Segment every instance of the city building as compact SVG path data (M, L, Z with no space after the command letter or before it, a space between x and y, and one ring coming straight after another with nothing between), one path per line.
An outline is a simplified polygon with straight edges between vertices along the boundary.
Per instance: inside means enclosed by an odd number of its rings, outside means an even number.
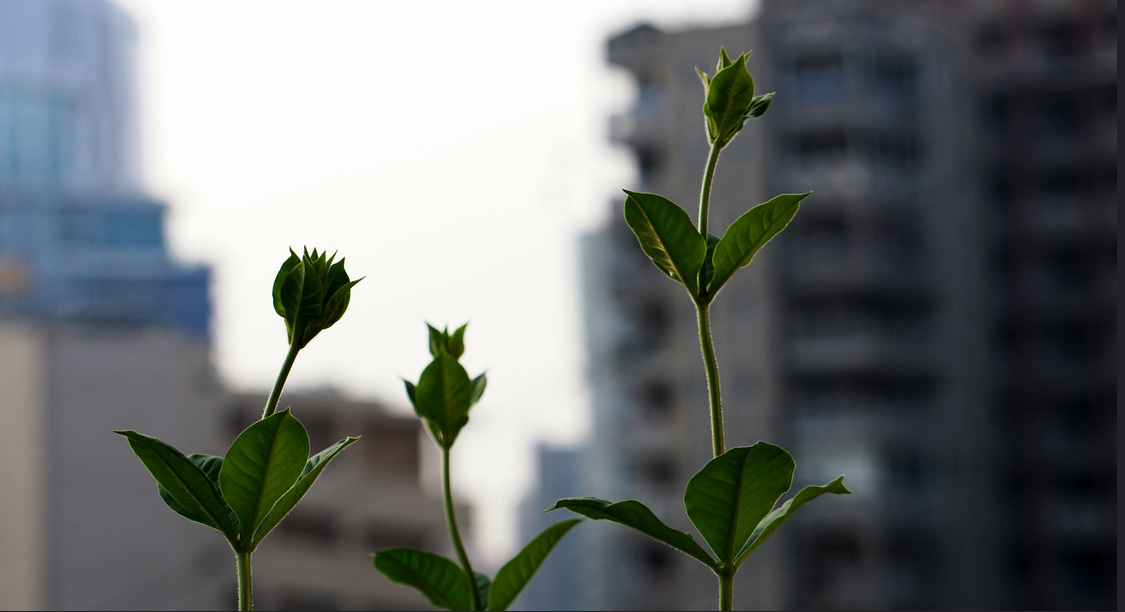
M308 431L313 454L348 436L361 437L333 460L298 506L280 523L254 555L255 605L265 610L432 610L428 601L412 588L391 583L373 568L371 552L404 545L452 556L440 497L422 484L422 473L427 471L426 452L437 451L427 442L418 418L397 415L378 402L347 399L331 392L283 393L280 405L289 406ZM223 411L225 436L231 440L261 416L267 392L240 395L228 400ZM471 542L471 508L457 504L463 536Z
M186 452L223 453L218 417L224 394L211 368L208 345L163 328L126 333L89 326L0 321L0 419L0 454L5 466L0 475L0 609L119 609L126 610L229 609L235 604L234 557L221 535L176 515L159 499L155 482L115 430L131 429L162 438Z
M144 194L140 187L140 159L134 74L135 29L129 17L105 0L46 0L39 2L0 0L0 316L37 320L93 323L104 326L173 328L206 341L210 332L209 268L176 263L167 252L164 230L165 205Z
M800 513L741 573L758 572L764 588L736 586L736 606L796 609L1109 608L1116 593L1115 275L1116 243L1116 5L1111 2L765 2L746 24L666 32L642 24L609 40L608 60L633 75L637 93L632 110L611 122L612 138L634 151L639 175L630 188L661 193L693 213L707 145L699 112L703 92L692 68L712 69L719 46L736 53L753 48L749 66L760 91L778 91L767 115L751 123L719 161L710 232L719 233L734 216L778 193L814 191L792 224L725 288L712 306L730 447L766 439L790 449L798 462L794 488L844 475L854 495L818 501ZM706 394L690 301L646 260L620 215L617 198L610 223L583 243L590 376L595 412L591 493L609 499L640 498L676 527L684 483L708 458ZM691 560L607 528L598 593L605 606L634 609L712 605Z

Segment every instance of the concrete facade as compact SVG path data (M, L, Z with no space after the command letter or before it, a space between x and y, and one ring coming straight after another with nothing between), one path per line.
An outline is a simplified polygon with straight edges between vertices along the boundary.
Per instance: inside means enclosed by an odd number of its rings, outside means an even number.
M630 188L664 194L693 214L706 145L699 109L703 94L692 67L711 71L719 45L732 52L754 49L749 65L760 90L779 92L765 118L753 121L719 162L718 179L730 181L730 192L715 188L713 234L747 208L776 194L814 190L791 226L725 288L712 307L729 309L713 323L728 416L750 409L750 424L728 420L728 446L763 439L784 444L798 460L794 488L845 474L854 495L820 501L807 508L762 550L777 556L752 559L742 572L763 572L768 588L737 587L735 606L752 608L835 609L1106 608L1115 600L1114 331L1116 92L1116 17L1112 2L856 2L769 2L745 25L666 32L642 25L608 41L608 60L630 72L638 85L635 107L611 124L611 134L637 156L638 179ZM596 474L592 494L616 500L636 496L666 518L681 513L683 484L709 457L687 454L708 449L706 397L690 301L646 260L621 218L618 201L609 227L584 241L587 321L595 415ZM691 575L689 559L655 563L606 529L605 581L597 590L604 606L635 609L713 606L704 575ZM664 468L630 472L626 467L647 461Z

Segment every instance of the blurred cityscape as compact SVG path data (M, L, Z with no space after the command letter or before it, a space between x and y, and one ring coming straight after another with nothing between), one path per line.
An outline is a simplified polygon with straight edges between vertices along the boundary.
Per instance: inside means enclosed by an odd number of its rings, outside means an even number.
M631 189L663 194L692 212L708 148L699 111L703 93L693 68L712 70L720 44L733 54L752 49L749 66L761 92L778 91L765 119L752 122L720 159L711 206L715 233L752 205L780 193L813 192L794 221L711 306L724 395L728 446L773 441L791 449L798 465L793 490L845 474L853 495L812 503L744 567L734 604L743 609L1110 609L1116 607L1116 330L1117 4L1111 1L931 2L766 0L745 24L667 31L640 24L608 40L608 61L631 74L637 89L632 109L610 121L611 138L633 152L638 175ZM686 482L710 457L705 381L690 301L646 260L621 215L618 195L609 225L584 240L584 292L594 423L585 483L562 478L551 464L574 465L573 456L557 451L542 455L541 500L571 495L641 500L674 526L688 530L681 499ZM687 557L618 527L598 524L580 530L586 561L570 570L584 579L561 600L535 602L543 609L703 609L715 605L707 569Z
M844 475L853 494L810 504L743 567L734 606L747 609L1110 609L1116 607L1116 253L1117 5L1113 1L764 0L743 23L672 30L639 23L606 41L607 60L636 84L632 109L608 120L609 137L634 155L637 173L629 188L663 194L692 212L707 151L696 66L711 73L720 45L733 54L748 50L759 92L778 91L767 116L751 122L721 158L714 188L712 232L776 193L814 191L792 224L727 286L712 308L730 447L765 440L788 447L798 462L794 489ZM233 558L224 542L166 510L151 479L112 429L133 428L191 452L223 453L230 439L257 416L266 393L236 394L224 388L211 365L211 267L172 259L165 238L166 205L142 189L134 69L136 32L131 18L105 0L0 0L0 419L0 609L223 609L233 605ZM582 240L583 298L594 427L582 448L539 448L537 484L519 511L521 543L561 516L538 512L565 495L641 500L672 526L690 531L681 496L687 481L710 457L705 383L691 302L642 255L612 195L610 223ZM289 395L317 450L346 435L364 435L364 443L343 454L255 558L258 607L265 609L429 609L423 597L374 575L368 552L396 544L448 550L440 506L422 480L430 447L415 419L396 416L383 404L319 392ZM593 522L571 531L513 607L519 609L705 609L715 607L714 578L700 564L617 526Z
M113 429L133 429L162 438L186 452L225 453L225 445L260 414L267 390L248 396L224 390L211 364L210 268L171 260L164 237L166 205L146 195L141 187L134 75L136 31L129 16L103 0L0 0L0 398L0 447L5 468L0 475L0 609L231 609L235 603L232 553L220 537L171 513L158 497L155 483ZM364 435L364 448L341 455L318 482L316 491L278 527L269 544L255 555L257 605L264 609L429 609L421 595L376 578L369 552L387 546L412 545L440 551L447 546L440 503L421 487L421 430L415 418L396 416L379 402L347 400L329 393L285 394L284 402L297 408L317 451L347 435Z

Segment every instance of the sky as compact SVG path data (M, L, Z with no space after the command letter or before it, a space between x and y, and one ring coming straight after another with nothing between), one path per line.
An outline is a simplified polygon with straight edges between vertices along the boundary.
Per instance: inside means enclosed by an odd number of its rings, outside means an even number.
M415 380L429 360L425 322L453 328L469 321L463 363L471 375L487 370L490 385L453 451L455 493L476 506L478 551L493 566L516 549L515 505L533 482L535 444L567 445L582 441L590 422L585 384L577 243L580 235L599 226L634 173L628 154L606 140L608 117L628 108L633 86L626 75L604 62L605 39L643 20L668 28L746 18L749 0L692 0L660 3L635 0L575 0L564 4L505 0L423 3L116 0L137 22L139 104L145 188L170 202L168 234L173 253L182 260L213 265L214 359L222 380L234 390L268 392L286 352L286 334L270 300L273 277L291 247L339 251L352 278L364 276L343 319L300 352L288 388L335 388L349 396L376 399L410 415L401 380Z

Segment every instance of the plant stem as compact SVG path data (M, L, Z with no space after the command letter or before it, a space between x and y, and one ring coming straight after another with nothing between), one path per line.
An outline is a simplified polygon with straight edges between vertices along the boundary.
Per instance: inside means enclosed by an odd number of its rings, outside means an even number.
M443 499L448 527L455 550L469 582L471 601L471 610L480 610L478 587L476 577L463 545L457 522L450 484L450 448L442 446L443 472Z
M252 610L252 589L251 566L251 552L236 552L236 558L238 585L239 611L248 611Z
M710 409L713 450L714 457L721 455L725 450L722 409L718 367L713 345L708 304L696 304L699 336L706 374Z
M721 148L718 144L713 143L707 160L701 189L699 213L698 218L698 227L700 234L707 239L708 215L709 201L712 182Z
M719 580L720 596L719 611L729 611L733 609L733 573L725 570L718 573Z
M718 368L713 345L709 314L709 301L701 297L696 299L696 305L699 336L707 380L710 410L713 451L715 457L721 455L725 449L722 412ZM708 234L707 229L710 193L718 158L722 147L717 142L712 144L705 168L701 190L698 223L698 230L705 240ZM706 291L706 287L700 287L701 293Z
M275 412L281 393L299 350L297 343L290 344L290 346L280 372L268 399L262 417L263 419L270 416Z

